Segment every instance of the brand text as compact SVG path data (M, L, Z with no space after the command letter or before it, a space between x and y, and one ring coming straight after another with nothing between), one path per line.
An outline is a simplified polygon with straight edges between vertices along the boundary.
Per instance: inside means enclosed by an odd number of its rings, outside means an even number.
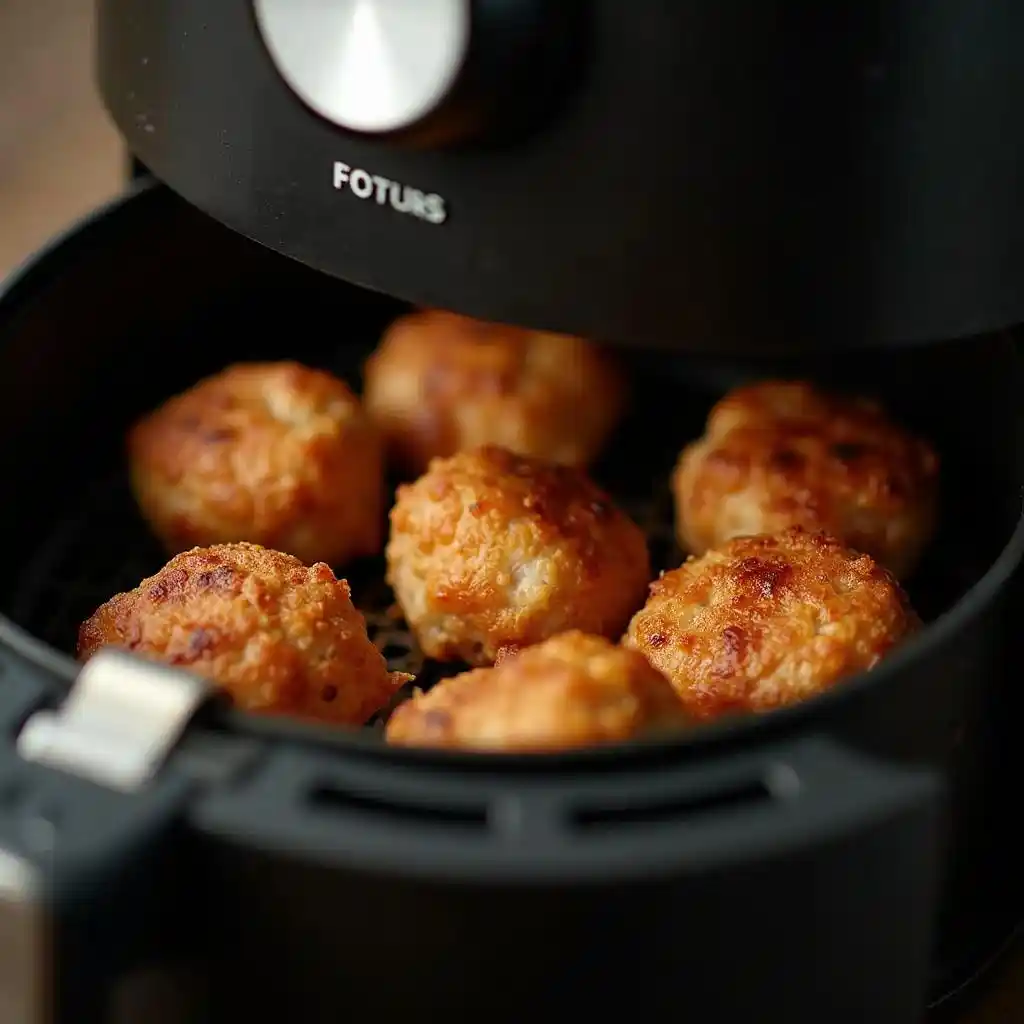
M336 190L346 190L359 200L376 202L378 206L389 206L397 212L409 215L431 224L438 225L445 223L448 216L446 202L440 195L423 191L337 160L333 167L333 185Z

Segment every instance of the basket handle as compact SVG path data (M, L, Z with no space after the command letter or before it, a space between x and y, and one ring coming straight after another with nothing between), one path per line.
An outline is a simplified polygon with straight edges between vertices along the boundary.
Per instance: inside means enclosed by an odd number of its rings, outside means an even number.
M12 674L8 671L0 702L0 718L18 740L0 746L0 1019L6 1024L100 1024L109 1020L115 983L159 941L175 908L171 878L183 839L182 812L197 783L166 760L193 714L204 704L210 687L203 681L115 651L103 651L82 669L69 697L57 711L36 705L26 719L12 701L24 703L24 693L6 688ZM48 696L37 684L37 695L43 703Z

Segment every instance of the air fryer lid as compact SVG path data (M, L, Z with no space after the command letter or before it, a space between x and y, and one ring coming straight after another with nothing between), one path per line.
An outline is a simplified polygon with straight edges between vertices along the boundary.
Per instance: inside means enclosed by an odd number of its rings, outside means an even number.
M1024 7L1012 0L811 4L797 0L499 3L492 0L433 0L430 28L404 23L386 3L320 5L279 0L99 0L99 78L106 103L132 151L179 194L239 232L331 274L416 303L621 343L710 352L824 351L875 344L899 345L974 334L1024 321L1024 134L1018 130L1024 80L1017 42L1024 34ZM355 5L381 30L373 39L353 29Z

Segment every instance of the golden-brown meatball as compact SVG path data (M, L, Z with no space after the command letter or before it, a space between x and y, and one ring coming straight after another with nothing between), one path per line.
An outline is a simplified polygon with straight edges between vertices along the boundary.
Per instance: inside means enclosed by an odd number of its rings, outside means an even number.
M875 402L820 392L808 383L770 381L739 388L724 397L711 411L704 436L683 450L672 479L679 542L688 553L700 554L737 536L775 533L792 526L824 531L867 553L904 579L913 569L933 533L937 499L938 459L931 446L894 425Z
M142 419L129 434L129 452L133 489L140 509L171 553L197 546L246 540L293 554L305 562L323 561L336 565L379 551L383 538L384 500L384 457L380 437L347 384L328 373L290 362L238 364L204 380Z
M202 675L220 686L242 710L287 714L338 724L360 725L387 704L408 676L389 673L384 658L368 638L364 619L352 604L348 582L337 579L325 563L308 567L293 556L245 543L195 549L178 555L132 591L114 596L80 626L77 655L84 662L103 646L112 645Z
M648 603L634 616L623 643L644 655L675 687L691 717L704 720L736 712L762 712L807 699L853 673L871 669L891 649L920 625L896 579L867 555L854 552L829 536L794 528L782 534L738 538L665 574L651 585Z
M607 356L592 344L576 337L488 323L444 311L421 311L401 317L390 326L365 368L365 406L386 437L394 459L408 471L421 473L431 458L493 443L520 454L541 456L558 463L585 467L597 457L625 405L625 385Z
M400 745L502 751L538 752L581 747L625 740L685 723L682 707L670 684L639 655L600 638L572 630L508 657L494 667L476 669L444 681L399 706L388 721L387 741Z
M640 528L580 471L488 446L432 461L426 475L398 489L387 550L387 577L407 622L427 657L484 665L493 663L503 647L527 647L571 628L610 637L619 634L642 601L650 573L646 540Z

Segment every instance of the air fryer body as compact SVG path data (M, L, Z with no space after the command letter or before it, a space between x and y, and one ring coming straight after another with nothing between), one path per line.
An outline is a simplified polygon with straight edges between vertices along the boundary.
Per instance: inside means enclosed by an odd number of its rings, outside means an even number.
M967 336L1024 320L1024 134L1019 130L1024 88L1018 41L1024 34L1024 9L1012 0L960 0L814 3L803 0L661 0L554 3L473 1L471 72L462 88L483 112L444 122L448 134L382 136L344 131L301 100L272 59L250 0L100 0L100 83L106 102L129 146L165 183L230 227L320 270L417 303L634 345L720 352L811 351ZM531 13L524 30L547 40L543 52L519 54L511 47L519 35L500 21L520 11ZM435 202L443 220L408 199L416 194ZM318 65L318 82L334 81L339 67ZM301 31L317 34L318 19L303 16Z
M924 993L941 994L1013 927L1018 856L1000 822L1016 777L1005 624L1015 605L1009 578L1021 558L1019 374L1013 341L996 338L893 355L852 356L831 369L877 378L904 415L927 426L948 458L947 524L930 569L933 628L884 667L815 704L683 741L544 763L395 756L377 743L243 718L198 721L146 792L123 795L1 751L11 795L0 810L1 843L52 872L51 909L74 982L59 1021L89 1022L113 979L164 978L142 1019L153 1020L182 964L198 981L199 1005L170 1020L328 1021L347 1015L428 1013L454 1020L513 1020L551 1008L590 1014L624 999L643 1017L688 1010L724 1021L758 1019L768 1005L788 1022L915 1024ZM35 439L34 458L14 444L0 447L0 473L21 500L2 509L4 529L23 540L1 595L2 727L13 736L33 708L58 703L76 668L39 647L62 648L108 573L145 574L130 505L107 490L120 476L120 438L133 417L171 390L232 359L290 356L342 370L400 306L282 259L222 228L159 187L148 187L102 213L31 266L0 302L4 388L0 432ZM637 371L654 408L670 393L698 403L708 365L656 357ZM59 860L30 848L23 815L41 807L59 824ZM313 329L333 317L345 328L343 341ZM643 430L652 412L642 403L630 431ZM943 412L958 402L971 413L956 421Z

